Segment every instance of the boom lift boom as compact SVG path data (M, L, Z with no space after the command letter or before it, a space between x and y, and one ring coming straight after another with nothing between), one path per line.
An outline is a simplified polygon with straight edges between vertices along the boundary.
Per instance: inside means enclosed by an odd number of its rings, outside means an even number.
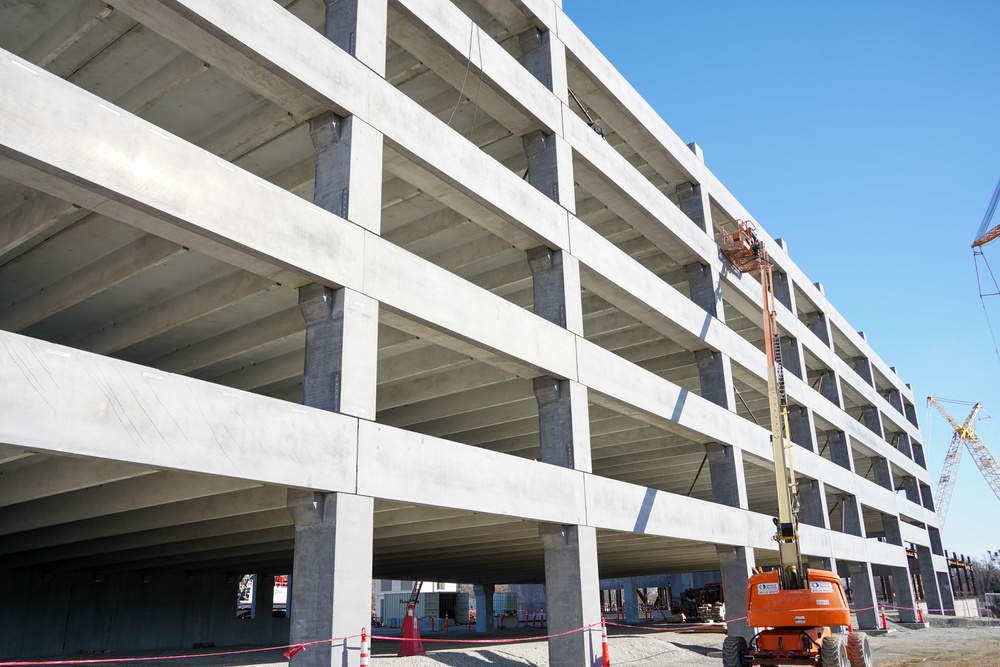
M840 577L834 572L804 568L798 532L798 495L792 459L792 444L789 438L788 412L780 350L780 334L777 323L771 263L764 245L757 237L753 222L739 220L720 225L723 254L739 272L757 271L761 281L764 341L767 364L767 390L779 514L775 520L779 562L779 570L755 574L748 579L747 613L749 626L763 629L749 643L742 637L727 637L723 649L723 667L748 667L752 665L815 665L823 667L871 667L871 655L866 635L850 633L845 644L840 636L833 634L831 626L849 626L850 612Z

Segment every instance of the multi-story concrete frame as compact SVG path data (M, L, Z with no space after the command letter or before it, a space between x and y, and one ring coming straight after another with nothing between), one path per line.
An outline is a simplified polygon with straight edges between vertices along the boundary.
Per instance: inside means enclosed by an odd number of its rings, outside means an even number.
M50 0L0 9L0 294L0 397L0 526L3 599L3 654L12 656L92 649L354 636L368 621L371 577L437 579L475 583L484 604L494 583L546 582L552 631L587 627L599 621L598 578L721 568L732 618L738 617L748 570L774 562L771 518L776 504L767 425L758 283L729 269L715 243L718 222L751 217L707 168L696 144L684 145L551 0L124 0L112 2ZM891 576L904 620L914 604L908 568L919 571L930 608L953 606L911 392L790 259L783 244L762 233L775 264L795 463L801 482L803 548L810 562L850 575L861 626L875 625L873 575ZM292 569L291 619L234 620L235 573ZM600 635L587 630L550 641L552 665L594 663ZM294 660L328 665L331 655L309 649ZM356 637L332 643L337 662Z

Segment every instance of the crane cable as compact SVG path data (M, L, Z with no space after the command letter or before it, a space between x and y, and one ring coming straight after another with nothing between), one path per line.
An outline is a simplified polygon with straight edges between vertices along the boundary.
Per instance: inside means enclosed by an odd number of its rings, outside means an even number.
M997 359L1000 361L1000 349L998 346L996 335L986 306L985 297L1000 295L1000 287L983 251L982 247L974 248L974 262L979 295ZM990 293L984 293L982 285L982 278L980 274L978 261L975 257L982 257L985 266L993 282L995 291Z

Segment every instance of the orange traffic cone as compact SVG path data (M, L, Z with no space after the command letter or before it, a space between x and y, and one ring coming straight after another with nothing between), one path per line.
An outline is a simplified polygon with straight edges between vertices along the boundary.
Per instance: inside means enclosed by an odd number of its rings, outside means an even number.
M425 650L423 649L419 631L418 619L414 614L414 605L408 605L407 610L407 615L404 619L403 630L403 639L397 657L404 657L420 655L425 655Z

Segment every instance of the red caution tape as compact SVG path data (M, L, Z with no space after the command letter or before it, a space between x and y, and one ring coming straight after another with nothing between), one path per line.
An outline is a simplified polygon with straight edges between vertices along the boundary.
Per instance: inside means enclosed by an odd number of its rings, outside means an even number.
M287 650L283 653L286 659L290 659L307 648L303 645L299 644Z

